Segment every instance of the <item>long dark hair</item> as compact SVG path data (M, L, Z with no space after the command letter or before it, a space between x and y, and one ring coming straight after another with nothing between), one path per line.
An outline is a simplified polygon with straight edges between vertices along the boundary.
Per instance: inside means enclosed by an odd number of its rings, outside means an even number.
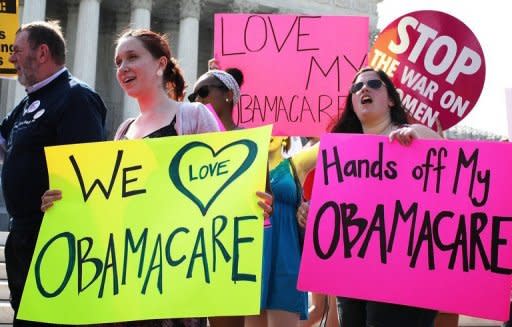
M379 78L384 84L386 88L388 96L392 101L394 105L390 108L391 122L395 125L402 125L408 123L407 115L401 103L399 95L394 85L386 73L381 70L376 70L370 67L367 67L360 70L355 76L352 82L353 83L361 73L372 71L378 74ZM352 102L352 93L349 92L343 112L339 120L335 123L330 132L333 133L363 133L362 125L355 113Z

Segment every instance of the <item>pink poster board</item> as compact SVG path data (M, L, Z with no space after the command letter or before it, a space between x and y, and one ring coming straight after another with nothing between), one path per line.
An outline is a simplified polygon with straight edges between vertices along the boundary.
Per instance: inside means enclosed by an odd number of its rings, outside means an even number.
M415 306L497 320L508 320L509 299L512 280L512 203L510 196L512 181L512 144L500 142L477 142L416 140L408 148L381 136L326 134L322 137L317 166L298 285L299 289L348 297Z
M438 129L438 121L444 131L465 118L474 107L481 94L485 79L485 60L484 53L477 38L470 28L455 17L440 11L424 10L409 13L398 18L388 25L379 35L369 55L369 63L372 67L385 71L396 86L404 107L412 119L433 129Z
M234 122L241 126L251 127L274 123L273 135L281 135L318 136L325 132L328 125L340 115L352 80L359 67L366 65L368 48L368 17L274 15L254 14L215 14L214 55L219 66L223 69L234 67L241 69L244 75L241 99L234 111Z

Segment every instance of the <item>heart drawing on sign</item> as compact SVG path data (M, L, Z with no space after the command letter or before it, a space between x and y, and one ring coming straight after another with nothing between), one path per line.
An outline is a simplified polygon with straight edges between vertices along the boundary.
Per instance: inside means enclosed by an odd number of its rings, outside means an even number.
M222 192L234 181L252 165L256 157L258 148L256 143L250 140L245 139L233 142L226 145L217 151L214 151L209 145L202 142L195 141L187 144L178 151L172 160L169 166L169 177L179 191L195 203L204 217L211 206ZM191 151L200 148L209 150L213 158L217 157L225 150L234 148L235 147L247 147L247 155L241 164L236 169L204 202L185 185L180 174L180 165L184 156ZM214 165L203 166L205 174L213 174L215 170L219 172L223 166L217 163ZM203 179L205 175L191 179L202 180L208 184L208 179ZM225 170L220 173L230 175ZM190 171L193 169L189 166ZM192 178L192 171L190 175Z

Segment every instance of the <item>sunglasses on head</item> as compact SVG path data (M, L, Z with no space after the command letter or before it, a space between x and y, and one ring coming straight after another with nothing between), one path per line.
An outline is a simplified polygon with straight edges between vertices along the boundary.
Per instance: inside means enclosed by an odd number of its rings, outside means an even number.
M206 98L209 94L210 90L210 87L212 87L223 90L227 90L227 88L221 85L204 85L202 86L194 92L192 93L188 96L188 100L191 102L194 102L198 96L202 98Z
M378 89L383 85L383 82L381 80L377 79L373 79L365 82L359 82L352 85L350 91L352 94L356 93L362 89L365 84L370 88L377 90Z

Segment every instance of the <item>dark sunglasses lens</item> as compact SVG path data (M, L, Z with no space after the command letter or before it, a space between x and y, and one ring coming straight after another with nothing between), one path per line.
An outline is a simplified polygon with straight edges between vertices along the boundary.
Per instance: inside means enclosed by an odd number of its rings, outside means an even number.
M379 89L382 85L382 81L380 80L374 79L376 80L371 80L367 81L368 88L369 87L373 89Z
M383 82L380 80L374 79L376 80L368 80L366 83L367 86L373 89L378 89L382 86ZM361 90L363 88L364 84L363 82L359 82L352 85L350 92L354 94Z
M360 90L361 90L364 84L362 83L364 82L360 82L353 84L351 88L350 92L354 94L355 93L356 93Z
M209 93L209 89L207 85L201 87L195 92L194 92L188 96L188 100L191 102L197 101L196 100L198 96L202 98L203 98L207 97Z
M197 95L201 97L202 98L203 98L207 97L209 93L209 89L208 86L204 86L200 88L197 91Z

